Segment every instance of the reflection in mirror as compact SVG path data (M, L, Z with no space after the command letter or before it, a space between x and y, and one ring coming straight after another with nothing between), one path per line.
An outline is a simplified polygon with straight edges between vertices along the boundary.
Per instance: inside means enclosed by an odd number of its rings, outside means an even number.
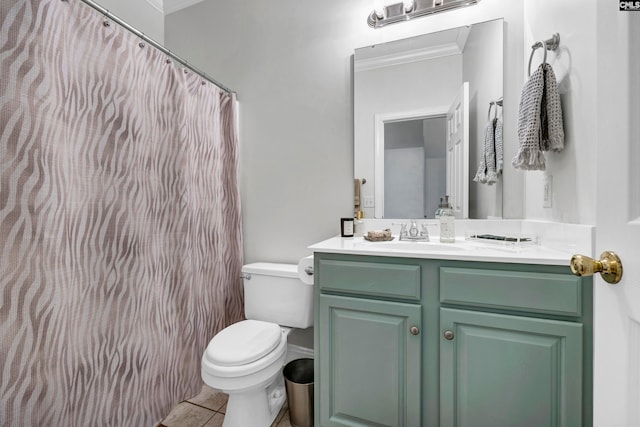
M502 216L502 176L496 185L480 184L469 180L474 176L482 155L484 132L489 104L502 96L503 48L503 23L502 19L357 49L354 55L354 177L367 180L360 193L366 217L407 218L433 218L441 196L450 195L458 218L492 218Z
M390 218L416 218L429 217L428 213L434 213L438 207L438 197L446 192L446 146L440 143L445 137L446 125L445 116L436 115L414 119L384 122L384 165L384 194L383 203L385 215Z

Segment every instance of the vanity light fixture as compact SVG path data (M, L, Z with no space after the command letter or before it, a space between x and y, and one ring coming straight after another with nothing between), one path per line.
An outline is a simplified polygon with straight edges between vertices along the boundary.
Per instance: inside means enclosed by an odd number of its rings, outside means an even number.
M406 21L415 18L467 6L474 5L481 0L404 0L400 2L386 5L381 5L379 0L377 0L374 9L369 16L367 20L368 25L374 28L379 28L394 23Z

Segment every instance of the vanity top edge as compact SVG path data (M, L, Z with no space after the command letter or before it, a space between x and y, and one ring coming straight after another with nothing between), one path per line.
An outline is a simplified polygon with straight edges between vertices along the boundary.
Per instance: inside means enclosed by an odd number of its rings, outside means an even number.
M379 245L375 242L368 242L361 237L345 238L336 236L309 246L308 249L315 252L360 255L388 257L414 258L503 263L531 264L544 265L568 266L572 255L573 254L543 246L532 246L524 248L508 248L486 247L482 245L477 245L458 239L453 244L444 244L434 243L432 248L425 250L412 250L402 246L390 250L388 245ZM451 249L443 249L447 245L451 245ZM428 243L423 247L429 247Z

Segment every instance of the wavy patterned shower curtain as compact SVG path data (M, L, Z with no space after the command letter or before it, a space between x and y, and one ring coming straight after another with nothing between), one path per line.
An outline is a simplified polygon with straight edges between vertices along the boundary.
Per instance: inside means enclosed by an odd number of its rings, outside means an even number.
M201 391L200 360L208 342L217 331L242 318L241 225L237 173L236 99L189 71L177 69L165 56L116 24L104 25L104 17L78 0L0 0L0 360L0 426L153 426L178 402Z

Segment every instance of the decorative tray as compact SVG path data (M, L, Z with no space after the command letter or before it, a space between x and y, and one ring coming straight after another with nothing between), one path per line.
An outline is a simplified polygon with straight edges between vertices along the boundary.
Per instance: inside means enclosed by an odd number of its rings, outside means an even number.
M385 236L379 237L370 237L367 235L365 235L363 236L365 240L373 242L390 241L394 240L394 238L393 236L389 237L383 237Z
M470 241L481 242L496 245L512 247L526 247L540 244L539 238L534 235L521 235L517 234L507 235L483 234L476 234L468 233L466 236L466 240Z
M390 241L394 239L389 228L384 230L376 231L370 231L366 234L363 236L365 240L372 241L372 242L385 241Z

